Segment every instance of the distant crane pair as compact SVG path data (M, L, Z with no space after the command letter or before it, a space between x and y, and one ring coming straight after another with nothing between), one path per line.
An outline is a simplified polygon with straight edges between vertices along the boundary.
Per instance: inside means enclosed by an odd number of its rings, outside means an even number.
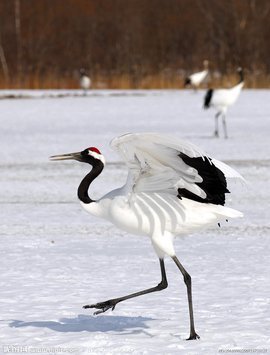
M240 66L237 70L240 78L237 84L231 88L227 89L209 89L206 93L204 100L204 108L207 109L212 106L217 112L215 116L215 125L214 136L219 138L219 119L221 116L223 127L224 133L224 137L228 138L227 126L226 121L226 116L228 107L234 104L238 98L242 89L244 85L244 76L243 71ZM186 78L185 82L185 86L190 85L196 90L199 86L205 79L208 74L208 61L204 61L204 70L200 72L195 73Z

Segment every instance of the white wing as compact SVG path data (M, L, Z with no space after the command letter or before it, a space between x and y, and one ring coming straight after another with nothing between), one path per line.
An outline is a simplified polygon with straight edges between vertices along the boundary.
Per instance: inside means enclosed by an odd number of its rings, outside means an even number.
M111 147L119 153L126 163L129 169L129 176L124 190L136 193L141 192L162 192L178 194L178 189L184 189L202 199L206 199L206 193L202 187L197 183L202 183L203 179L198 170L188 164L183 160L185 156L192 158L201 158L209 164L212 165L210 158L201 150L195 146L187 142L172 137L154 133L135 133L121 136L112 140ZM230 176L239 177L238 173L233 174L234 169L229 168ZM226 175L226 164L222 163L221 168L225 171L224 175Z
M195 85L199 85L206 77L208 73L208 70L203 70L205 71L198 72L190 75L190 79L193 84Z
M211 159L212 163L219 169L223 172L226 178L237 178L243 181L244 182L246 182L246 180L235 170L226 164L220 161L215 159Z

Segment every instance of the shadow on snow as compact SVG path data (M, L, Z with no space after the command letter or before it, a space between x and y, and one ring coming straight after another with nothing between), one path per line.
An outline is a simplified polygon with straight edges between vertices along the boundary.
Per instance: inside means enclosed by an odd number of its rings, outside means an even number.
M146 322L154 319L151 318L142 317L110 316L100 316L98 317L92 316L79 315L75 318L62 318L57 321L29 321L29 322L18 320L14 320L8 325L15 328L28 327L47 328L54 331L61 332L80 332L84 331L93 332L108 332L113 331L118 332L122 332L130 330L131 333L139 333L144 331L137 328L141 328L145 329L149 328Z

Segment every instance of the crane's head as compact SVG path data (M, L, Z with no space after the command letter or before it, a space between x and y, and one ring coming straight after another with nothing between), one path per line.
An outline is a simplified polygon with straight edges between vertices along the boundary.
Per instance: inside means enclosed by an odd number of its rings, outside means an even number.
M208 60L204 60L203 63L204 67L207 69L209 65L209 61Z
M104 157L99 150L95 147L90 147L80 152L71 153L59 155L52 156L51 155L50 160L54 161L59 160L77 160L77 161L91 164L92 166L96 165L101 162L104 166L105 165L105 161Z

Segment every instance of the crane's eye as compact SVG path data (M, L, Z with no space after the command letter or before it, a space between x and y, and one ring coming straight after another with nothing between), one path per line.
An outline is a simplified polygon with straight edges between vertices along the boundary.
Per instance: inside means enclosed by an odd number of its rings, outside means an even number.
M89 153L88 149L86 149L80 153L82 154L80 155L84 156L88 156L89 154Z

